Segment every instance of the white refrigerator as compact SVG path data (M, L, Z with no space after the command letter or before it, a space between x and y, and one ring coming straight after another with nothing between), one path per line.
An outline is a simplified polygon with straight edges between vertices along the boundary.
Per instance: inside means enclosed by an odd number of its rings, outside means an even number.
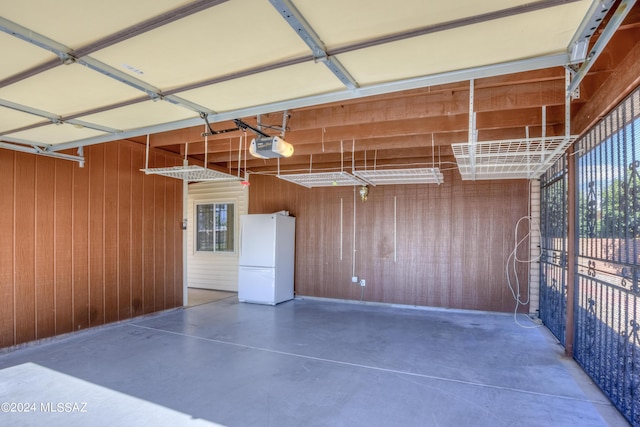
M295 227L295 218L290 216L279 213L275 214L264 214L240 215L240 243L238 298L241 302L275 305L281 302L293 299L294 283Z

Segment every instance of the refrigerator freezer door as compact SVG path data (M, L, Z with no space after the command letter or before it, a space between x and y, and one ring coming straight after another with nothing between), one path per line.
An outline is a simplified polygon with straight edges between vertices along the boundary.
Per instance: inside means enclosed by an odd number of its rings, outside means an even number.
M242 302L248 302L275 305L275 268L266 268L246 267L240 266L239 271L238 300Z
M274 215L241 215L241 242L239 262L239 266L266 267L275 267L276 221Z

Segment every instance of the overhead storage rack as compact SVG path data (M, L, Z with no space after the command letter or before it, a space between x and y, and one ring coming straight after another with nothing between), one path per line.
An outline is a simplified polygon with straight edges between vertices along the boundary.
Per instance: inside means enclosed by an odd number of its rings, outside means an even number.
M555 137L502 140L452 144L453 153L457 161L458 167L463 180L519 179L530 179L537 178L558 159L575 139L575 136L559 136Z

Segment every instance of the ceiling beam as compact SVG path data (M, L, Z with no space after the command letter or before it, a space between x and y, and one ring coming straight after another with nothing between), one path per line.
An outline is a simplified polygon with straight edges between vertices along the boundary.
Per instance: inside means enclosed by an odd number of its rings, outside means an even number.
M329 56L326 51L326 47L318 35L304 17L292 3L290 0L269 0L278 12L312 51L314 61L324 63L327 68L350 90L356 89L359 85L337 58Z
M418 90L416 96L409 92L403 98L383 99L376 98L343 105L337 104L321 108L293 110L289 122L290 131L328 128L334 126L400 119L411 119L468 113L468 84L465 88L461 87L457 90L443 91L431 93L424 90ZM536 107L542 104L547 106L564 105L564 77L536 82L518 83L506 86L475 89L474 105L476 112L483 112ZM202 141L203 126L194 127L152 135L150 145L156 147ZM243 131L233 132L210 136L208 141L219 140L242 137ZM214 130L230 129L236 127L230 120L213 125ZM244 120L256 126L255 118L248 118Z
M340 101L429 86L492 76L521 72L529 70L560 66L566 64L566 54L556 54L545 56L525 59L511 62L478 67L392 82L377 84L359 88L353 91L345 90L278 102L233 110L209 116L210 123L214 123L241 117L250 117L271 112L289 110L308 106ZM92 145L115 140L162 132L199 125L202 123L200 117L128 130L116 136L108 135L88 138L56 145L53 150L62 150L84 146Z
M640 85L640 42L637 42L635 46L623 60L602 86L595 92L589 102L585 104L580 110L576 112L571 122L571 133L581 135L593 126L633 90Z

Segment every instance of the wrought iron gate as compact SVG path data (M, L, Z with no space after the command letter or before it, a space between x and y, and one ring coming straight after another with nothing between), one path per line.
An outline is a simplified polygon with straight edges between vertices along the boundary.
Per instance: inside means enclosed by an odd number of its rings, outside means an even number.
M575 332L574 356L577 361L608 396L626 418L635 426L640 426L640 186L640 88L624 101L578 142L576 157L577 225L576 235Z
M562 156L541 178L541 220L540 229L541 233L540 284L540 318L564 346L565 342L566 310L567 244L567 177L566 156Z

